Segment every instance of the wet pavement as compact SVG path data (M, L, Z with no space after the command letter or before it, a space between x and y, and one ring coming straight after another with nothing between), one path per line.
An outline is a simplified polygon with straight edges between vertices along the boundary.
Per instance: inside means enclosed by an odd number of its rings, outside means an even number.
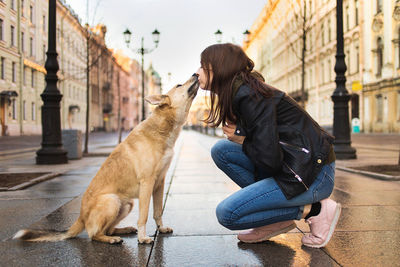
M383 181L356 174L337 170L336 174L335 189L331 197L342 204L343 210L337 228L329 244L324 249L311 249L301 245L301 238L308 228L304 221L297 221L297 228L288 233L273 238L269 241L258 244L245 244L238 241L236 237L237 232L228 230L218 224L215 214L215 208L219 202L238 189L213 163L210 156L210 148L219 139L190 131L183 131L175 148L176 153L167 176L165 195L164 224L175 229L172 234L158 234L150 211L147 227L147 234L154 236L155 241L154 245L138 245L136 235L123 237L124 242L118 246L89 241L86 232L81 233L77 238L54 243L28 243L9 239L15 232L24 227L44 229L66 230L79 215L80 196L106 157L83 158L65 165L53 166L36 166L33 159L26 157L0 160L0 167L8 171L39 169L59 169L63 171L62 175L20 191L12 192L0 192L0 235L1 265L8 266L400 266L400 181ZM375 164L389 164L397 161L398 151L392 151L398 137L387 136L386 140L393 138L393 143L382 147L376 136L355 137L354 145L358 151L358 159L351 161L338 161L337 165L345 166L369 164L373 157ZM125 220L121 222L121 226L136 226L138 210L137 199L134 209ZM93 147L93 151L111 149L113 142L105 136Z

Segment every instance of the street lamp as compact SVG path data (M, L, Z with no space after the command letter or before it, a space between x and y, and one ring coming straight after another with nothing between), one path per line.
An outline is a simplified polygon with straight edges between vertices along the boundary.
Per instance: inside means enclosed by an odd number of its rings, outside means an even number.
M243 31L244 41L246 43L248 43L250 40L250 36L251 32L246 29L244 33Z
M132 51L137 52L135 53L141 54L141 61L142 81L142 121L145 120L145 102L144 98L145 90L145 86L144 79L145 81L144 66L144 55L150 53L155 50L158 46L160 33L156 28L152 33L153 39L154 44L155 42L155 47L151 49L145 49L144 46L144 39L142 36L141 41L141 48L137 49L132 49ZM126 29L123 33L126 45L127 45L128 49L130 44L132 34L130 30Z
M218 43L221 43L222 39L222 33L223 35L222 30L221 32L219 28L214 34L216 39L217 44ZM246 29L243 33L244 42L248 43L250 40L250 36L251 32Z
M217 43L221 43L222 39L222 33L219 29L214 33L216 40Z
M352 159L356 158L356 150L351 146L350 125L349 118L348 101L350 100L350 96L347 91L345 86L346 80L345 73L347 68L345 62L343 35L343 0L337 0L337 5L336 9L337 13L337 48L335 69L336 75L335 81L336 83L336 88L331 97L334 104L333 136L335 136L334 147L335 154L338 159Z
M57 87L58 78L57 74L59 67L57 59L56 44L56 0L49 0L49 15L48 38L48 45L47 58L45 64L46 74L45 78L46 82L46 86L41 96L43 101L42 112L42 139L41 148L35 153L37 154L36 161L37 164L62 164L68 162L67 153L63 148L62 144L60 112L60 103L62 96Z

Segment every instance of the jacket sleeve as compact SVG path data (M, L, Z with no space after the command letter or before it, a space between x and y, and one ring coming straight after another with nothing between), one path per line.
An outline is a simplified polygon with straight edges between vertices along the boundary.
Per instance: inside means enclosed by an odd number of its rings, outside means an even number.
M261 168L269 174L272 175L281 170L283 155L279 143L279 137L277 127L277 122L276 105L273 97L266 99L263 97L257 97L248 94L242 94L238 97L236 102L239 113L242 120L245 125L246 131L246 136L242 148L244 152L252 161L255 165L257 170Z

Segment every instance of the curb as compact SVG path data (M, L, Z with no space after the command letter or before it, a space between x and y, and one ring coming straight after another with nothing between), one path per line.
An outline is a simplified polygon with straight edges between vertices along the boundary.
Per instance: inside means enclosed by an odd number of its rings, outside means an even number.
M18 185L10 188L5 188L1 187L0 190L1 191L15 191L19 190L24 189L38 183L51 179L60 175L62 174L60 173L49 173L38 177L29 181Z
M346 167L344 167L336 166L336 170L337 169L348 172L353 173L359 174L377 179L381 180L390 181L400 181L400 176L395 176L382 174L373 172L358 170Z
M7 150L0 152L0 156L5 156L21 154L23 153L34 152L40 149L40 147L28 147L30 148L17 149L11 150Z
M86 157L107 157L112 153L110 152L91 152L87 153L83 153L83 155L81 156Z

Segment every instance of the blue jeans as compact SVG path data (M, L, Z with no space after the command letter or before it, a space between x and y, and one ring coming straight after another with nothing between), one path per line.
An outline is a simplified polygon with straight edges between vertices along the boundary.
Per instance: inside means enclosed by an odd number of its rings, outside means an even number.
M317 177L308 190L288 201L273 177L269 177L256 181L254 177L254 165L242 150L242 145L224 139L219 141L212 147L211 154L213 159L217 166L237 184L242 188L224 200L217 206L216 213L219 222L225 227L232 230L240 230L263 226L278 222L290 220L300 220L302 216L305 205L314 203L329 197L332 192L334 185L335 163L324 165Z

